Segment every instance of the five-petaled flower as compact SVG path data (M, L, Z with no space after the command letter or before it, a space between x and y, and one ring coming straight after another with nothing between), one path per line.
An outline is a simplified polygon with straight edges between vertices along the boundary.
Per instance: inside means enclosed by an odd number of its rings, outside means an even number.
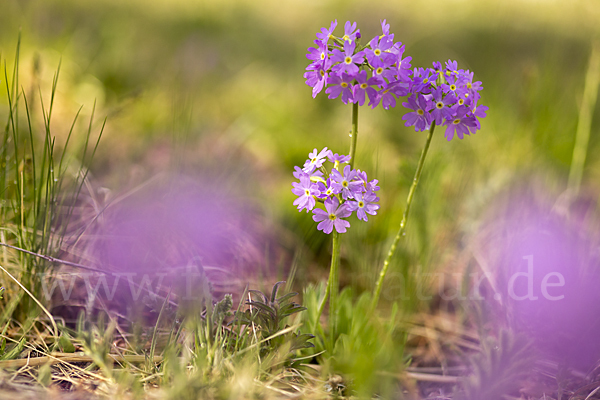
M351 215L352 212L348 210L345 204L339 205L339 201L336 196L324 201L326 211L321 209L314 209L313 221L318 222L317 229L321 230L325 233L328 234L332 232L334 227L338 233L346 233L346 228L350 226L349 222L343 219Z

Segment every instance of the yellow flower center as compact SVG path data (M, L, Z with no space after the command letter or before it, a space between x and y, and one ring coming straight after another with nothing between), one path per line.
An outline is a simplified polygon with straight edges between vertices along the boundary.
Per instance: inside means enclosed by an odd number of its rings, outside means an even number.
M422 109L418 109L417 112L417 114L421 116L424 115L424 111Z
M464 99L459 99L458 103L459 105L463 105L464 103Z
M436 106L438 109L442 109L444 106L443 102L439 101L441 102L437 102L436 105Z
M329 219L333 221L337 219L337 216L334 214L329 214Z
M376 49L374 52L375 55L378 56L381 54L381 50L380 49Z
M308 195L306 196L310 195L310 191L307 189L305 189L305 195Z
M461 121L461 119L458 119L458 118L454 120L453 123L455 125L459 124Z
M361 89L365 89L369 86L365 83L362 83L360 86Z
M376 74L378 74L378 75L382 73L383 72L383 68L381 67L380 67L376 69Z
M345 189L346 188L348 187L348 183L345 179L342 183L342 185Z
M451 86L450 84L450 90L455 91L456 89L456 85L452 84Z
M348 87L348 83L344 82L343 81L340 85L342 86L340 87L346 88Z
M347 64L351 64L352 62L352 58L348 56L344 59L344 62Z
M364 203L363 201L359 201L358 204L359 207L362 208L364 207Z

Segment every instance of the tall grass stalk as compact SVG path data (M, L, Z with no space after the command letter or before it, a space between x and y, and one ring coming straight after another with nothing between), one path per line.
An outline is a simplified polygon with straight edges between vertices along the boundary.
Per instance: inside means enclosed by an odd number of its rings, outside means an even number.
M102 134L101 130L90 158L85 159L92 129L93 111L85 141L83 155L72 179L67 179L67 171L72 164L67 160L68 150L82 107L76 114L68 132L66 142L59 153L56 149L55 137L52 133L52 117L55 103L60 72L60 62L53 77L49 100L45 103L41 88L39 92L40 121L35 117L32 103L19 83L20 53L21 42L19 37L13 67L9 69L5 59L3 66L3 83L6 93L8 106L6 113L7 120L1 140L0 181L0 239L4 249L12 247L29 250L11 254L5 251L3 255L3 266L10 270L22 291L18 289L8 291L0 324L14 319L21 320L31 317L31 312L41 304L42 280L52 278L47 274L53 267L50 256L60 249L70 217L73 211L88 170L85 166L92 160ZM41 131L36 131L36 127L42 125ZM23 297L23 290L30 295ZM34 256L41 254L50 258ZM25 112L21 113L22 105Z
M581 184L591 130L593 112L595 108L600 81L600 40L596 40L592 45L592 49L588 68L585 80L583 96L580 108L576 133L576 137L570 169L568 181L568 188L572 197L577 196Z

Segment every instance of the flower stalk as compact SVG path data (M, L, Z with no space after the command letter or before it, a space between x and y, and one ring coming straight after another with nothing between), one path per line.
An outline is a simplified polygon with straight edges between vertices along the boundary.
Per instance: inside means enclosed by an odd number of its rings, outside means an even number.
M379 275L372 302L372 310L376 309L380 296L384 280L388 270L390 261L395 253L396 249L401 238L405 236L408 217L413 199L423 168L425 159L428 152L435 128L435 121L431 124L425 144L418 163L414 178L407 197L407 203L400 225L399 230L391 245Z
M349 164L351 168L353 168L355 157L357 141L358 129L358 111L359 103L352 103L352 124L350 136L351 140L350 147L350 153L349 151L350 159Z

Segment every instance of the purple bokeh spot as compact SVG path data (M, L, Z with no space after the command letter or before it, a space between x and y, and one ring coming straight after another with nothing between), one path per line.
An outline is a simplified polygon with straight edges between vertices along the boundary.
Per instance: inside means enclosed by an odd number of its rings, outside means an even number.
M590 219L585 212L583 218L577 217L558 214L551 206L541 205L534 200L512 198L502 215L496 215L495 221L488 226L488 232L494 232L488 239L496 241L487 245L495 255L494 268L497 274L497 288L503 300L504 311L516 329L528 335L545 355L568 366L586 369L594 365L600 358L600 255L598 251L600 243L590 226Z

